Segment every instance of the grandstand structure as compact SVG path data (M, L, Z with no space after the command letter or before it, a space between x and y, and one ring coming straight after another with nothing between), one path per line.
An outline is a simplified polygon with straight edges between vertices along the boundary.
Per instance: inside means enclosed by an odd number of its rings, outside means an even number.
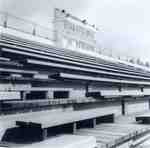
M12 27L9 23L9 18L13 19L13 16L7 15L0 23L0 116L0 125L2 125L0 136L9 128L17 126L28 126L30 125L44 129L43 132L43 137L47 137L47 128L57 126L73 123L73 132L75 132L77 127L85 125L82 121L89 121L86 123L94 125L101 122L114 120L114 116L129 114L150 109L150 69L145 67L104 56L97 53L98 49L94 38L96 30L93 26L89 26L85 20L83 21L79 20L68 14L63 10L56 9L55 11L64 17L67 17L67 21L71 19L75 26L77 21L78 28L85 26L85 31L90 37L81 41L82 36L78 37L78 31L73 40L73 36L67 36L68 32L65 31L60 34L60 27L57 23L58 19L54 21L55 27L55 31L48 32L51 34L60 35L59 38L52 39L51 35L41 35L39 29L31 28L34 30L28 32ZM82 45L84 49L71 49L65 44L60 44L64 41L63 36L69 43L72 39L72 47L76 42L78 46ZM92 41L90 46L88 40ZM66 23L65 19L62 21ZM77 122L81 122L78 125Z
M88 24L87 20L82 20L72 15L64 10L61 10L56 8L54 14L54 36L55 44L57 47L64 48L68 48L74 50L80 50L91 51L97 53L99 52L98 47L98 45L96 39L96 35L98 31L98 29L93 25Z

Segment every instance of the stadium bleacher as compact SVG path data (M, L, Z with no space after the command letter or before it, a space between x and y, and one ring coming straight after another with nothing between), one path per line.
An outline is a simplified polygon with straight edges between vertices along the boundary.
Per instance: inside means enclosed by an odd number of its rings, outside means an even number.
M150 75L150 71L137 67L118 62L114 62L110 60L105 60L102 58L95 57L87 55L86 56L82 53L74 51L67 49L61 49L48 45L35 42L7 34L3 33L0 38L1 54L1 60L11 63L15 63L18 65L10 66L9 64L5 67L0 68L0 72L1 71L5 79L10 80L12 79L21 83L23 81L34 82L45 82L49 83L53 81L59 81L60 83L64 81L72 83L78 83L78 82L87 84L94 83L100 83L104 87L106 87L106 90L111 88L109 85L113 85L117 91L111 91L114 92L111 96L119 97L120 96L145 96L149 95ZM132 91L127 90L127 92L118 90L123 86L134 86L136 90ZM108 97L109 95L100 90L102 87L97 91L104 97ZM32 88L27 91L32 91ZM49 90L42 90L47 92ZM142 89L146 87L148 89ZM34 91L38 91L38 89ZM19 68L16 67L19 66Z
M49 58L50 60L54 56L64 59L69 57L69 61L71 64L72 60L77 62L82 61L78 64L81 64L82 62L88 64L88 62L92 63L93 65L97 65L98 63L99 68L102 68L106 66L113 69L109 69L112 70L112 71L116 69L120 70L118 72L122 69L126 70L131 72L132 71L137 73L132 73L134 74L143 73L145 77L147 73L148 75L148 71L146 72L141 69L142 71L136 70L136 67L132 67L128 65L117 63L113 63L108 61L104 61L104 60L99 58L99 59L95 57L88 57L88 55L86 55L86 56L78 52L67 50L69 49L60 49L60 50L55 47L49 47L51 46L45 48L45 46L41 45L40 45L37 47L36 47L31 44L36 44L29 41L27 41L31 43L27 46L28 45L23 46L22 42L18 43L16 43L13 41L9 42L7 42L7 44L10 43L21 46L20 47L20 49L18 50L29 51L32 53L39 53L51 56ZM10 49L11 47L16 49L14 45L13 47L11 44ZM55 59L59 61L61 59ZM64 62L65 62L65 60L61 61ZM3 44L3 40L4 40L3 38L2 42ZM19 41L21 40L19 39L18 39ZM4 44L6 42L5 40ZM29 49L27 48L30 47ZM40 52L43 51L45 52ZM8 44L7 46L9 46ZM107 70L109 70L108 68ZM125 72L124 70L123 72Z
M148 126L138 125L105 124L114 122L116 116L124 115L134 113L140 111L150 110L150 69L141 65L138 65L98 54L95 55L75 50L57 47L53 40L47 38L43 40L38 34L36 37L36 30L30 30L26 32L21 32L20 28L15 30L5 23L0 26L0 143L9 141L12 142L26 139L28 141L30 136L36 139L38 135L38 139L41 135L43 140L54 135L71 132L71 134L83 136L87 135L95 137L99 148L104 147L110 148L118 146L123 143L137 137L150 131L147 127ZM37 147L40 145L45 145L45 141L31 146ZM57 138L53 142L48 140L49 144L53 144L55 145ZM87 145L93 148L95 148L95 145L91 146ZM144 117L139 116L140 120Z
M95 136L98 144L101 145L98 147L119 147L119 144L120 146L122 142L123 143L125 144L120 147L125 147L126 148L130 147L132 142L130 142L130 140L131 138L134 142L134 137L136 137L138 135L143 135L147 133L148 133L149 130L148 127L142 125L124 124L125 125L117 124L101 124L99 125L98 125L93 129L88 128L77 131L76 135L82 135Z
M148 68L136 66L129 63L122 62L114 59L109 58L105 58L101 55L95 56L68 49L61 48L55 47L44 42L40 42L13 35L5 31L1 33L0 40L0 63L2 63L0 69L0 80L2 81L2 85L10 83L16 87L8 86L4 88L0 88L0 92L6 92L10 97L12 92L17 94L20 93L20 100L17 96L15 99L5 99L4 95L0 100L1 112L4 113L9 113L14 111L19 112L23 112L27 110L37 110L45 108L46 109L51 106L89 103L93 103L103 101L108 101L113 100L117 101L121 98L126 98L131 97L132 100L136 97L143 97L147 98L150 94L150 71ZM56 94L55 90L52 90L53 87L57 87L59 92L60 97L55 98ZM30 88L22 87L23 84L29 84ZM67 90L67 94L61 89L63 88ZM92 86L97 85L99 86L96 89Z

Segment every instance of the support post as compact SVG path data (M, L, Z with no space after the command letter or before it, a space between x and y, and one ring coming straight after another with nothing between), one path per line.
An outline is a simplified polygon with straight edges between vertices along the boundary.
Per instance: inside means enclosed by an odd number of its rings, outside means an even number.
M150 99L148 100L149 102L149 111L150 109Z
M22 94L22 100L26 100L26 96L27 92L23 91Z
M47 129L43 129L42 136L43 140L44 140L48 137L48 133Z
M86 91L86 98L89 91L89 83L86 83L85 89Z
M48 98L49 100L49 91L44 92L47 94L45 95L47 100Z
M30 91L23 91L21 93L23 94L21 96L22 100L26 100L27 96L28 93L29 95Z
M125 115L125 100L123 98L121 101L122 114L123 115Z
M0 114L2 114L2 108L3 104L2 106L3 102L3 101L0 100Z
M73 124L73 133L74 135L77 131L77 123L75 121Z
M96 118L94 118L93 121L93 128L97 127L96 126Z

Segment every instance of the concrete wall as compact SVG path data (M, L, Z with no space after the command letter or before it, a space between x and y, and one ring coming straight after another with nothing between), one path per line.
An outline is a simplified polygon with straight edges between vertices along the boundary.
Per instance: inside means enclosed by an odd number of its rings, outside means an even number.
M20 92L0 92L0 100L15 100L13 99L17 100L15 99L21 99Z
M125 112L128 116L130 114L137 113L147 111L149 110L149 101L147 100L133 100L135 101L131 101L125 102Z
M106 112L108 110L112 111L113 114L114 112L115 116L117 116L121 115L121 105L119 104L115 104L111 106L107 106L101 107L102 112Z
M70 92L70 98L74 98L78 99L83 98L85 97L86 91L84 90L74 90Z
M94 108L99 108L103 114L104 113L108 111L108 110L115 114L115 116L117 116L121 115L122 112L121 103L120 101L116 102L109 102L109 104L107 103L102 102L100 103L94 103L86 104L82 104L78 105L80 104L74 106L74 109L77 110L84 110Z
M102 113L103 112L107 112L105 111L111 110L113 114L114 112L115 114L115 116L118 116L122 115L122 111L123 107L121 103L121 101L116 101L118 102L107 102L95 103L75 105L74 108L76 110L85 110L91 108L101 108ZM150 110L149 109L149 100L134 100L130 101L125 101L124 107L125 111L125 115L129 115L131 114L138 113L146 111Z

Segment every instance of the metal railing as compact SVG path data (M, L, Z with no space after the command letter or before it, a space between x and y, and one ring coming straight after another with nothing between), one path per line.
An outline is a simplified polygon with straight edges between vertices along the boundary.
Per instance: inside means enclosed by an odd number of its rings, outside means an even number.
M51 40L52 41L53 41L54 31L52 28L42 26L38 24L31 21L26 20L12 15L5 12L0 12L0 26L2 26L2 27L11 29L24 33L39 37Z

